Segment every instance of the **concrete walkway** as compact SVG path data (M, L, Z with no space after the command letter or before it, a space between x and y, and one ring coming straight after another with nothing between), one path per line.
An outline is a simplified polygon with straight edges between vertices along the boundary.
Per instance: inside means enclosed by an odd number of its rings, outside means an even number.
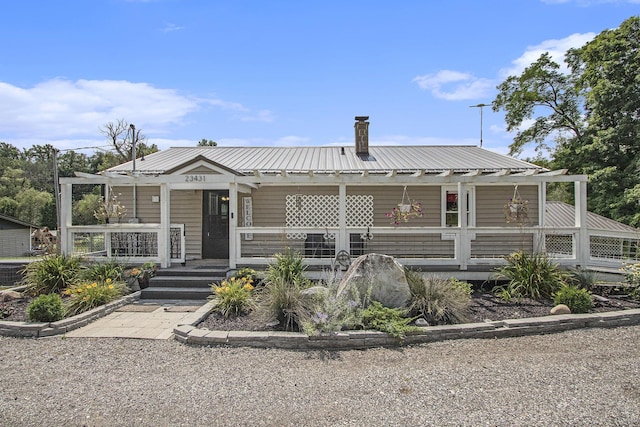
M176 326L194 323L206 315L210 307L203 302L158 302L146 301L123 306L107 316L94 321L85 326L67 333L66 336L71 338L82 337L136 338L143 339L170 339L173 335L173 330Z

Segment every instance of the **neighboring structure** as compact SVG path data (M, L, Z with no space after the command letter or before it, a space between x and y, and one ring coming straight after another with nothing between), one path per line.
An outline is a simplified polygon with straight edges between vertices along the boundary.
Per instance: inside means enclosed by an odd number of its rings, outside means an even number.
M591 263L590 240L595 237L588 228L586 207L587 179L586 175L566 175L566 171L554 171L473 146L368 146L368 117L356 117L354 146L292 147L196 147L172 148L138 159L135 171L130 161L99 175L79 174L74 178L61 178L62 201L61 242L63 252L98 258L109 257L159 262L163 267L193 259L221 259L231 267L266 265L276 253L288 248L299 250L309 265L330 266L338 253L354 256L371 252L390 254L403 263L434 271L485 272L503 261L503 256L515 250L544 250L547 245L561 246L562 264L587 266ZM73 184L101 184L126 207L125 222L95 226L74 226L71 217L71 190ZM576 191L571 224L551 225L546 200L546 183L572 182ZM524 202L524 211L514 209L509 223L505 219L513 198ZM409 199L417 203L403 216L398 204ZM637 251L630 255L637 260Z
M0 258L28 256L32 250L32 241L31 236L33 232L39 228L36 225L30 224L9 216L0 214Z

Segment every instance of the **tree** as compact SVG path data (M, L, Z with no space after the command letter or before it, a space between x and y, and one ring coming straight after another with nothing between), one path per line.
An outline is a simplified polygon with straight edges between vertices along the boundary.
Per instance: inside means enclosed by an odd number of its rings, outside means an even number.
M217 142L213 140L208 140L203 138L198 142L198 146L204 147L209 146L209 147L213 147L217 146Z
M536 149L547 147L549 137L554 139L555 147L551 150L554 165L559 168L566 168L572 173L589 174L589 210L634 226L640 226L639 198L640 190L640 72L640 17L632 17L615 29L604 31L582 47L570 50L565 57L571 74L561 74L559 65L553 62L547 54L543 55L519 76L510 76L498 87L499 93L493 103L493 110L506 110L505 120L509 131L518 130L511 147L511 154L518 154L526 143L536 142ZM535 118L533 125L526 127L527 122Z
M553 61L548 53L544 53L519 76L509 76L503 83L498 86L499 93L492 104L492 110L497 111L504 109L506 113L505 119L507 126L507 131L517 131L514 141L510 146L510 155L519 154L525 145L531 142L536 142L536 151L544 150L549 148L546 141L549 136L556 136L556 142L562 142L569 132L569 138L581 139L584 129L584 125L579 107L581 103L581 96L576 90L571 77L561 73L559 65ZM525 123L531 119L537 115L533 124L527 127ZM544 116L543 111L549 114Z
M136 153L136 159L158 151L157 145L153 144L149 146L144 142L148 139L142 134L140 129L136 129L134 125L128 123L125 119L120 119L115 123L109 122L99 129L107 138L112 148L112 156L104 155L101 167L107 168L121 164L132 160L133 144L135 141Z

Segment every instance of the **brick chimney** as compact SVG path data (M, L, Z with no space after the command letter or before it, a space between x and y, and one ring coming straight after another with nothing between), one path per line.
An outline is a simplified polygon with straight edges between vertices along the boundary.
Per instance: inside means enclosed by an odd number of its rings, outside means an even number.
M355 128L355 150L357 155L362 156L368 156L369 152L369 142L368 133L369 121L368 123L369 116L356 116L355 118L356 122L354 126Z

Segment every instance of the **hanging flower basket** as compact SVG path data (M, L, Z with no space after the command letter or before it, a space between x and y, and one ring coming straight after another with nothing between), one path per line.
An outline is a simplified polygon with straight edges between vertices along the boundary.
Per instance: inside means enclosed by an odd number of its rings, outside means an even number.
M518 188L516 184L514 191L513 197L504 205L504 209L505 219L507 223L513 223L524 224L528 219L528 200L521 198L518 192Z
M403 192L403 197L401 202L389 212L385 214L387 217L392 218L392 224L398 225L402 222L408 222L412 218L422 217L422 206L420 202L410 199L405 185Z

